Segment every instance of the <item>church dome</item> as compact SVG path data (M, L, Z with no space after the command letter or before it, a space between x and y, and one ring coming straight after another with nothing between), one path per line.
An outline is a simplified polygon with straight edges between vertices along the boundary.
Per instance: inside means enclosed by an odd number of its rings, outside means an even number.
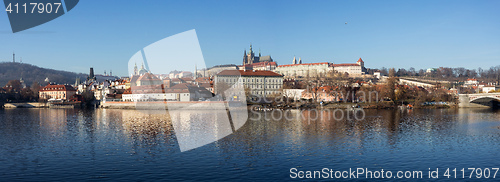
M144 68L144 64L142 64L141 68L138 72L139 75L144 75L142 74L149 73L147 72L149 71Z

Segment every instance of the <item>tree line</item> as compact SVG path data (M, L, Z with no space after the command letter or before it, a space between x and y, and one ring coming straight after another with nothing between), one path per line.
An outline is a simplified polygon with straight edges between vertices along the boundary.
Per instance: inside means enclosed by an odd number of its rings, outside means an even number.
M7 83L4 87L0 88L0 103L13 102L35 102L39 101L39 92L42 87L38 82L34 82L31 86L28 86L24 87L20 80L11 80L7 82Z
M433 70L429 72L423 69L417 70L412 67L407 70L403 68L400 68L393 74L397 77L426 77L433 78L441 80L454 81L461 81L465 80L469 78L479 78L485 81L495 81L499 79L500 75L500 65L498 66L494 66L487 69L477 68L479 69L469 69L461 67L456 68L444 67L440 67ZM384 67L380 69L381 74L385 75L389 75L389 69Z

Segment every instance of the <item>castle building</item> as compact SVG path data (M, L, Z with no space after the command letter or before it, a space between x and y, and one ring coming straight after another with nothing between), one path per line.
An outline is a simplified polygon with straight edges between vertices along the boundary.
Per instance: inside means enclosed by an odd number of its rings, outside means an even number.
M365 74L366 70L364 66L364 62L360 57L357 62L353 64L333 64L334 70L340 73L346 73L350 75L348 76L360 76Z
M242 66L243 65L251 64L255 63L264 62L273 62L273 60L270 55L265 56L261 56L260 49L258 56L255 56L255 54L252 49L252 45L250 45L250 49L248 55L245 49L244 53Z
M298 62L295 56L294 57L292 63L292 64L283 65L277 66L277 67L274 71L280 74L284 75L285 78L302 78L320 76L324 75L329 72L333 70L332 64L327 62L313 63L302 63L300 56Z
M302 61L300 57L299 56L299 61L297 62L295 55L293 60L292 63L293 64L302 64Z
M285 78L303 78L310 77L323 76L332 71L336 71L340 73L347 73L349 76L354 77L365 75L366 69L364 66L364 61L360 58L356 63L352 64L348 63L340 64L335 64L326 62L314 63L302 63L301 57L297 62L295 56L291 64L278 66L274 71L280 74L283 74Z
M248 69L257 70L264 70L271 71L275 70L278 65L276 62L257 62L259 63L248 64L243 66L239 66L239 70L250 70Z
M319 63L313 63L295 64L281 65L277 67L274 71L280 74L283 74L285 78L305 78L309 76L310 77L323 76L327 73L333 70L332 64L327 62L321 62ZM294 57L294 62L297 63Z

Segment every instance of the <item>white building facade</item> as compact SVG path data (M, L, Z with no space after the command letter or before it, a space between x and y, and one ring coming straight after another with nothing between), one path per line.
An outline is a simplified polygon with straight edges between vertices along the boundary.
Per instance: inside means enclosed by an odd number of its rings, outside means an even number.
M332 64L327 62L324 62L320 63L313 63L295 64L281 65L277 67L274 71L277 73L281 74L285 77L283 78L309 77L307 76L312 77L325 75L329 72L333 70Z
M271 71L259 70L225 70L216 75L214 87L217 95L218 90L221 85L231 86L236 84L241 80L241 84L251 93L247 93L254 96L264 98L272 96L281 95L283 87L283 75Z
M339 73L346 73L350 76L355 76L353 77L360 76L361 76L365 74L364 62L360 57L359 60L354 64L333 64L334 70L338 72Z

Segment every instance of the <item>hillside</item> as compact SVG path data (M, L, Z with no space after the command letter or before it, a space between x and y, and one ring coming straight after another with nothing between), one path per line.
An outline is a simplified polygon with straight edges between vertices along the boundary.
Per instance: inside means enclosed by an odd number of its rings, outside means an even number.
M20 63L4 62L0 62L0 87L4 87L9 80L19 79L22 77L28 87L34 82L38 82L43 85L46 84L45 79L49 78L50 82L54 82L60 84L74 84L77 77L79 77L83 80L85 80L87 76L86 74L70 72L44 68L38 67L30 64Z

